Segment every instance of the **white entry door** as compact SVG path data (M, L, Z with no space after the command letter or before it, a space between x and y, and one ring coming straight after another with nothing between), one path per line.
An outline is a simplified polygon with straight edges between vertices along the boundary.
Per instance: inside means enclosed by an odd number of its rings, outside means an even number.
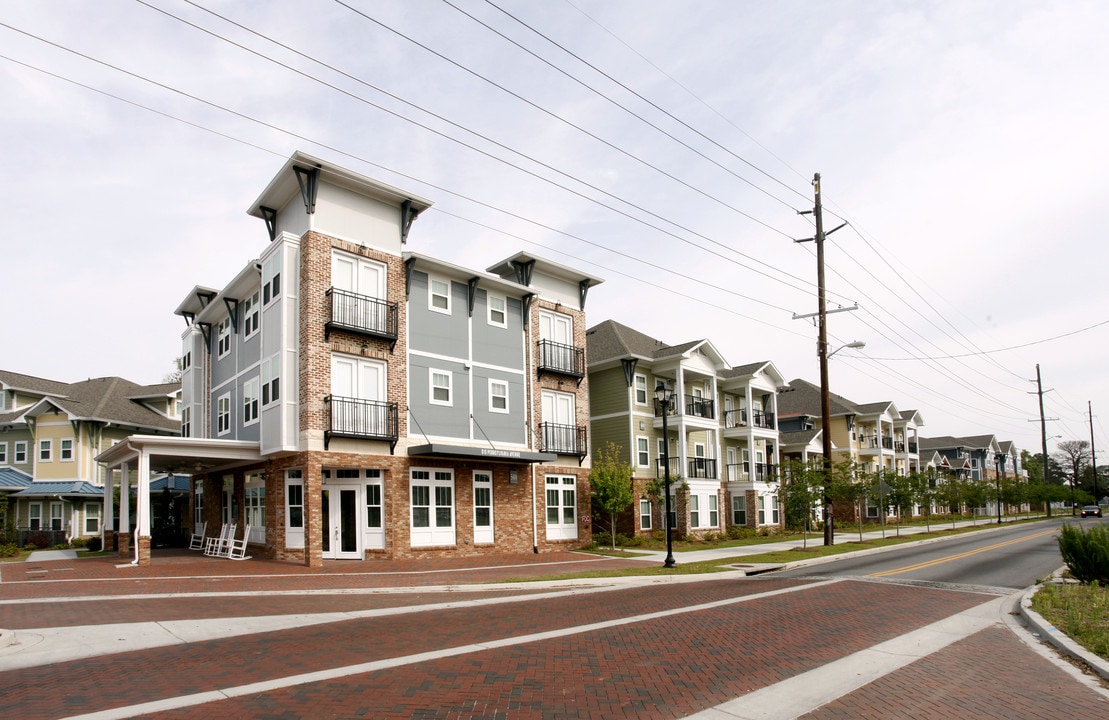
M324 558L335 559L363 559L360 547L359 498L359 487L328 486L323 488L321 508L322 516L322 553Z
M493 491L492 474L488 472L475 471L473 475L474 511L474 544L490 544L494 543Z

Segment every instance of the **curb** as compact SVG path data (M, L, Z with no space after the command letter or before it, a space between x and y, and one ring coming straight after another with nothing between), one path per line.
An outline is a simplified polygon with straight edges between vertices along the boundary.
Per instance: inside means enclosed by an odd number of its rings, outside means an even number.
M1063 654L1082 663L1104 680L1109 681L1109 661L1094 654L1074 641L1031 608L1031 599L1043 585L1037 585L1025 591L1020 601L1020 615L1027 624L1029 629L1038 639L1051 645ZM1061 570L1054 573L1057 578Z

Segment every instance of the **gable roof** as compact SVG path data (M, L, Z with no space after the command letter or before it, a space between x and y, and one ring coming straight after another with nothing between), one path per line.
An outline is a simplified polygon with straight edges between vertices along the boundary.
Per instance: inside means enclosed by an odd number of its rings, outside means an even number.
M38 413L51 407L61 411L76 419L110 422L114 424L172 432L180 431L180 421L166 416L146 405L143 401L170 397L180 388L180 383L162 383L144 386L119 377L94 378L75 383L65 383L0 371L0 381L30 393L42 395L42 399L31 408L0 416L0 422L9 421Z
M794 379L787 384L791 390L781 393L778 397L778 417L804 415L815 417L821 417L821 390L819 386L801 379ZM860 407L848 399L833 393L829 393L831 416L856 415L861 414Z
M645 334L612 320L607 320L586 331L587 347L587 356L590 365L618 358L630 356L644 358L654 358L656 352L669 346Z
M0 491L10 491L24 488L31 484L32 480L31 476L15 468L7 467L0 467Z

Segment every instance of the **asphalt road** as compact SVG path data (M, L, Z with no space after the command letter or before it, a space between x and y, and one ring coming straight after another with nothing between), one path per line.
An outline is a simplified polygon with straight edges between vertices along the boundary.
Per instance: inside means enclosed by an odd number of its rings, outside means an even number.
M1004 588L1016 590L1031 586L1063 565L1056 538L1063 522L1077 522L1088 526L1102 521L1096 519L1076 520L1068 516L1034 523L1002 527L987 533L972 533L939 543L918 545L879 554L850 558L820 566L779 573L787 577L865 577L955 585L963 587Z

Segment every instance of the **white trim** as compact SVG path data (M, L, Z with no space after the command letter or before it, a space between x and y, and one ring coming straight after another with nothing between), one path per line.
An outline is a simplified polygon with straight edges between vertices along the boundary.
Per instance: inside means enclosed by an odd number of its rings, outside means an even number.
M217 398L216 406L217 422L217 436L222 436L230 433L233 418L231 412L230 393L225 393ZM225 403L227 407L226 414L221 406ZM223 424L226 417L226 425Z
M510 414L509 395L509 386L508 381L490 378L488 381L489 411L493 413L506 414ZM494 405L494 398L503 397L504 404L504 408L499 408ZM503 394L498 394L494 392L494 386L499 385L503 387Z
M253 425L259 423L260 399L260 378L256 376L246 381L243 385L243 423L244 427ZM253 408L250 406L253 401Z
M486 293L487 301L487 320L489 325L501 328L507 328L507 300L505 296L493 294L487 291ZM493 304L494 299L501 302L501 308L496 312L500 312L502 317L500 321L495 320L493 316L494 311Z
M217 359L221 359L225 357L230 353L231 345L231 318L227 316L217 324L216 332L217 340ZM224 345L226 339L226 348Z
M526 376L526 371L519 367L502 366L474 360L462 355L454 356L441 354L418 350L409 350L409 356L417 356L434 360L464 364L470 364L475 368L479 367L505 373Z
M445 406L453 406L453 372L446 370L434 368L428 368L429 376L428 374L429 382L428 388L429 392L428 398L429 404ZM447 380L446 388L447 392L447 400L435 399L435 390L445 386L435 384L435 378L436 374L445 376Z
M410 509L409 526L412 547L451 546L456 545L456 525L455 518L457 501L454 470L449 468L413 468L409 470L409 505ZM427 504L417 505L413 496L416 487L427 488ZM450 508L449 525L439 525L439 515L437 511L442 508ZM450 490L450 504L440 504L441 496L439 489ZM426 524L416 525L417 510L426 510L427 516L423 519ZM426 477L417 477L417 474L426 474Z
M635 450L636 456L636 467L643 468L650 468L650 445L648 436L637 435L635 438L636 440L636 446ZM646 463L640 462L644 453L646 456ZM644 444L645 448L640 449L640 441Z
M8 465L8 442L0 442L0 465Z
M37 451L36 462L53 462L53 448L52 439L46 438L48 439L40 439L37 446ZM43 452L44 448L47 456L43 457Z
M59 438L58 458L60 462L76 462L76 447L74 438ZM64 443L68 441L70 443L69 450L69 458L65 458L65 447Z
M495 540L494 498L493 475L490 471L476 471L472 472L473 494L473 520L474 544L493 544ZM482 526L478 524L478 509L487 507L489 512L488 525ZM488 505L479 505L477 499L479 489L487 489L489 493Z
M633 380L633 401L636 406L648 407L651 396L651 390L649 386L647 375L642 373L635 373ZM638 381L642 378L645 398L643 402L639 402L637 395L639 390Z
M242 301L242 310L241 310L244 334L244 340L248 340L252 338L259 332L260 328L261 307L260 302L260 288L246 299Z
M438 277L429 273L428 276L428 310L437 313L451 315L451 299L452 285L451 280ZM445 294L441 293L436 293L434 289L436 283L447 285ZM445 307L439 307L434 304L437 297L444 297L446 302Z

